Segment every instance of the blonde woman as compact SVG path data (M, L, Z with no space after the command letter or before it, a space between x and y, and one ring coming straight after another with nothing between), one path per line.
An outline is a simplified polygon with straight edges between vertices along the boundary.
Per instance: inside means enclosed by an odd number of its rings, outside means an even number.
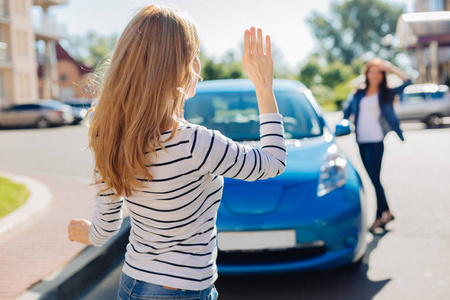
M244 33L243 69L255 86L260 113L261 149L241 145L227 138L220 133L185 121L183 117L184 100L194 95L200 71L199 42L196 27L184 13L165 7L151 5L142 9L126 27L117 44L109 66L104 76L102 87L89 129L89 143L95 159L95 179L98 190L92 223L86 220L72 220L68 229L70 240L100 246L119 231L122 221L122 205L126 205L130 213L131 230L117 299L216 299L218 294L213 285L217 278L216 215L222 194L223 176L252 181L276 176L284 171L286 155L283 127L272 88L273 66L269 36L265 37L265 48L261 29L252 28Z

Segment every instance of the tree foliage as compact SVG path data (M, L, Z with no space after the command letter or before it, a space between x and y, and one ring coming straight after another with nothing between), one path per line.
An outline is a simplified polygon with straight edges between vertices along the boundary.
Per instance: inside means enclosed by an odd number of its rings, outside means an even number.
M93 31L89 31L83 36L76 35L68 37L67 41L69 46L68 52L77 60L81 62L86 65L93 66L91 67L96 68L103 58L110 54L113 50L116 44L118 39L118 35L114 34L110 36L102 36Z
M225 79L230 79L243 78L244 74L241 61L235 58L236 54L232 51L228 51L220 62L215 62L213 58L207 58L202 51L200 57L202 66L201 75L204 80Z
M386 35L395 33L396 25L398 19L405 9L404 5L388 3L381 0L347 0L341 3L335 2L331 4L331 16L326 16L316 12L307 20L320 44L322 53L328 61L341 60L346 64L350 64L355 59L368 52L384 58L390 58L390 49L386 49L389 45L382 46L382 40Z

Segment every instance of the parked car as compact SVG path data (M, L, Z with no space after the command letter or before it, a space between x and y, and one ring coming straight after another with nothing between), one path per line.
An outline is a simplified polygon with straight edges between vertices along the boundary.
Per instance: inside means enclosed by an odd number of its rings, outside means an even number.
M358 265L366 249L366 214L364 194L360 178L348 159L335 142L335 136L350 134L349 124L338 125L334 135L326 123L320 107L310 91L300 82L288 80L274 80L274 90L283 120L288 154L286 171L281 175L268 180L249 182L226 178L217 220L218 236L218 270L223 274L267 273L330 268L353 263ZM257 146L259 141L259 118L257 101L253 84L248 80L220 80L199 82L196 95L185 103L185 117L189 122L203 125L208 128L218 130L228 137L246 144Z
M87 111L91 108L92 100L90 99L70 99L72 100L67 100L62 103L69 105L70 106L71 106L74 117L74 121L71 123L75 125L80 123L85 119Z
M443 121L442 118L450 116L450 104L449 87L445 85L429 84L417 84L406 87L400 98L400 100L394 107L398 116L401 121L420 121L426 123L428 127L437 127L441 125Z
M54 100L41 100L36 103L14 105L0 111L0 127L29 127L46 128L50 126L64 125L72 123L74 118L71 107Z

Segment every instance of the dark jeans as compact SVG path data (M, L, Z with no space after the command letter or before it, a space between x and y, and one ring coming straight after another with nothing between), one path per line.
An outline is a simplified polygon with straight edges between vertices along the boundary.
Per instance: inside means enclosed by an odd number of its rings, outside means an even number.
M383 142L378 142L376 143L364 143L358 144L361 157L362 161L369 176L374 186L376 192L377 200L377 210L376 217L381 219L382 213L389 210L384 190L380 180L380 176L382 160L384 150L384 146Z

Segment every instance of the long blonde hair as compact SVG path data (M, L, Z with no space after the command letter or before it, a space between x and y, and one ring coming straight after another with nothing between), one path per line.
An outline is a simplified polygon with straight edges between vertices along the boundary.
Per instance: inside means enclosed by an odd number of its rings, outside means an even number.
M96 169L95 184L103 183L106 187L99 192L110 190L117 196L128 196L143 186L142 179L149 181L153 178L148 168L149 161L147 154L155 153L155 149L162 146L160 139L162 133L171 125L172 133L166 141L173 138L183 117L183 106L189 86L199 77L194 66L199 49L199 40L196 26L186 14L170 8L152 5L140 10L127 26L118 41L100 84L99 96L93 106L93 113L89 129L89 146L95 158Z

